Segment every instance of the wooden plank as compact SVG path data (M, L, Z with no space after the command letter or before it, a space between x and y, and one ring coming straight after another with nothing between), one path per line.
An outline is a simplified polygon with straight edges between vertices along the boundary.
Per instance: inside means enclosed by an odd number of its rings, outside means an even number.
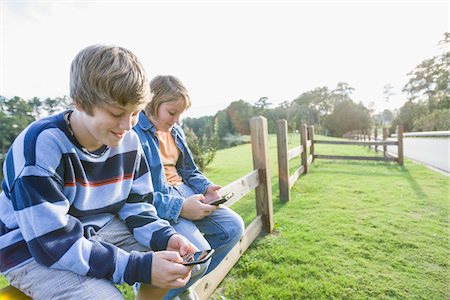
M306 147L307 141L307 127L304 123L301 127L301 145L304 151L302 151L301 156L301 164L304 168L304 171L305 175L308 171L307 156L307 145Z
M259 235L263 230L263 224L261 216L257 216L246 229L240 240L216 268L207 275L198 281L192 286L200 300L207 300L220 283L251 244Z
M396 161L396 159L394 158L384 157L380 157L360 156L345 156L327 155L323 155L315 154L314 156L315 160L316 158L323 159L334 159L353 160L362 160L381 161Z
M374 132L374 140L377 141L378 139L378 129L379 128L375 127ZM378 152L378 145L375 145L375 151Z
M0 300L27 300L32 299L24 294L19 290L12 286L6 286L0 290Z
M319 144L330 144L349 145L355 145L366 146L371 145L376 146L374 145L382 146L393 145L397 145L398 141L331 141L319 140L315 140L314 143Z
M295 157L300 155L303 151L302 147L300 146L297 147L292 149L288 151L287 158L289 160L293 159Z
M310 164L312 163L314 159L314 155L312 154L311 153L308 157L307 161L308 165L312 165Z
M398 125L397 128L397 135L398 149L397 153L398 157L398 161L397 159L399 165L403 165L404 163L404 158L403 139L403 127L400 125Z
M312 163L314 156L315 151L314 146L314 126L310 126L309 128L308 126L308 135L310 142L311 140L311 145L309 151L310 149L310 155L312 158L311 162L308 162L309 164Z
M254 189L260 184L259 177L259 170L254 170L246 175L238 179L224 187L220 190L220 194L223 195L233 192L234 196L223 205L230 206L238 201L248 193Z
M277 142L278 164L278 170L279 192L280 200L284 202L289 201L290 197L289 182L289 167L288 148L287 144L288 139L287 134L287 121L283 119L277 121Z
M289 178L289 188L290 188L294 185L296 181L304 171L304 167L302 166L300 166Z
M259 169L259 175L260 185L255 189L256 199L256 207L257 215L261 215L265 230L270 233L272 232L274 224L273 215L272 190L270 166L269 162L268 141L268 132L267 119L263 117L253 117L250 121L250 126L252 141L252 154L254 170Z
M306 142L306 146L309 148L310 147L312 143L311 140L307 140Z

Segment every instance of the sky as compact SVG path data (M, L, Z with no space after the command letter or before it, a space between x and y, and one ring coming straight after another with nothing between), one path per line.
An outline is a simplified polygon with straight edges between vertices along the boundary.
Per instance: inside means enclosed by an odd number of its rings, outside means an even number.
M450 29L450 0L402 1L363 0L357 1L221 1L215 0L201 1L41 1L0 0L0 68L0 95L7 97L19 96L25 99L55 97L69 95L69 69L72 60L81 49L92 44L112 44L127 48L137 55L150 77L171 74L181 79L189 91L193 104L184 116L195 117L211 115L240 99L253 104L262 97L267 97L273 108L285 101L292 101L303 93L321 87L335 88L339 82L345 82L355 89L352 99L367 106L372 105L377 112L396 109L402 106L408 96L401 91L410 78L406 75L425 59L431 58L444 50L436 45ZM393 95L386 101L383 92L387 84L393 86Z

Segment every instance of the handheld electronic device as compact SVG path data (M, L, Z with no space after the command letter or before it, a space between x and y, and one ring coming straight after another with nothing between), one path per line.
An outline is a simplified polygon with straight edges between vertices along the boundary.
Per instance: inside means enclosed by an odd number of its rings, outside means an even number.
M199 252L189 254L184 257L183 258L183 265L191 265L200 264L205 262L209 259L210 259L212 255L215 251L214 249L208 249L210 250L197 251Z
M217 205L225 203L227 201L234 196L234 193L231 193L227 194L216 200L208 204L212 205L216 205L217 207Z

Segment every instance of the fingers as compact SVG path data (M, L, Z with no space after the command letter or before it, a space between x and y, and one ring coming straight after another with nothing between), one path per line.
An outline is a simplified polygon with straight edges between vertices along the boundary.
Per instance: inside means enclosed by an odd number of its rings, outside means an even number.
M205 196L201 194L197 194L193 196L197 196L197 200L201 201L205 199Z
M218 185L214 185L210 188L214 191L217 191L221 189L222 187Z
M202 203L201 206L201 210L203 217L210 215L213 212L218 208L217 206L204 203Z
M182 287L186 284L190 277L192 267L185 266L182 264L182 259L178 253L173 251L160 251L153 253L152 265L151 280L152 285L163 288L167 288L169 289Z
M204 195L200 194L196 194L191 196L185 199L188 200L192 200L192 199L194 200L201 201L205 199Z
M159 252L154 252L154 258L155 256L159 259L162 259L176 263L182 263L183 261L182 257L181 257L177 251L157 251Z

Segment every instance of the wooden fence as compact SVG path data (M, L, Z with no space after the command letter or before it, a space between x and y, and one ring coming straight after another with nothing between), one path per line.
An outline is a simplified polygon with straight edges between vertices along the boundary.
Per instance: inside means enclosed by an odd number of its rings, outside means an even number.
M300 136L300 146L294 148L288 151L288 136L287 121L283 119L277 121L277 141L278 163L279 191L280 200L285 202L290 200L290 190L293 184L294 184L301 174L307 174L309 165L313 162L314 157L310 154L314 152L314 145L312 142L314 139L314 127L308 127L305 125L301 125ZM301 158L301 166L295 170L291 176L289 173L289 161L299 155ZM307 149L310 148L309 155Z
M272 189L270 172L269 167L268 140L268 135L267 120L263 117L255 117L250 120L252 151L254 170L248 174L240 178L221 189L222 194L233 192L235 195L232 199L226 202L226 206L230 206L254 189L256 194L256 210L257 216L246 229L240 240L219 265L214 270L194 284L193 288L200 299L207 299L214 291L230 270L254 240L264 231L268 233L272 232L274 223L273 218Z
M403 148L403 130L402 126L397 126L397 141L387 141L388 133L387 128L383 128L383 139L379 140L377 136L377 131L375 131L374 138L372 141L369 131L363 130L361 135L356 138L359 140L349 141L335 141L317 140L313 140L313 144L323 144L346 145L358 145L371 147L374 146L376 151L378 146L383 146L383 157L363 156L348 156L328 155L324 155L312 153L314 159L334 159L357 160L385 161L392 161L396 162L400 165L403 165L404 161ZM398 146L398 153L397 157L393 157L387 153L387 146Z

